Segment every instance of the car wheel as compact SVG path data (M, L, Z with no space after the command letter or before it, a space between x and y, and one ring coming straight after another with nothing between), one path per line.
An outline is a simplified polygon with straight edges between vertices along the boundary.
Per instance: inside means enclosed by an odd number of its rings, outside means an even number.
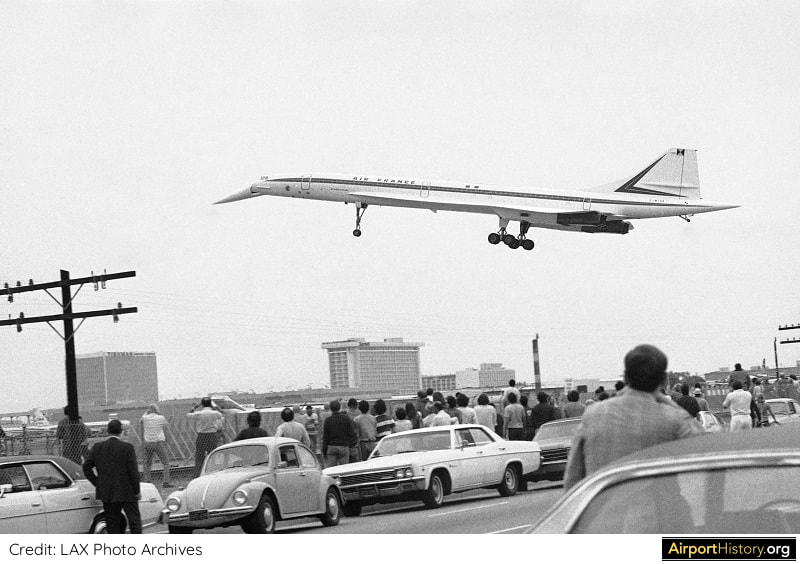
M357 517L361 515L362 509L362 505L358 502L347 502L344 506L343 511L344 515L348 517Z
M341 511L341 506L338 495L333 488L329 488L326 494L325 503L326 511L319 517L324 526L334 526L339 523Z
M172 525L168 525L168 530L169 534L192 534L194 529L187 527L183 527Z
M263 494L259 503L255 511L250 515L242 526L245 533L252 534L267 534L274 533L276 524L276 514L274 502L269 495Z
M92 525L91 530L91 534L108 534L106 521L104 517L99 517L101 518L96 519Z
M498 487L500 495L506 497L515 495L517 492L519 484L519 476L515 467L509 465L505 469L502 480Z
M104 515L96 518L92 525L90 532L92 534L108 534L107 523ZM127 530L127 522L124 516L121 516L120 525L123 533Z
M444 497L444 485L440 474L436 473L432 475L429 486L425 491L422 498L426 508L431 509L440 507L442 505Z

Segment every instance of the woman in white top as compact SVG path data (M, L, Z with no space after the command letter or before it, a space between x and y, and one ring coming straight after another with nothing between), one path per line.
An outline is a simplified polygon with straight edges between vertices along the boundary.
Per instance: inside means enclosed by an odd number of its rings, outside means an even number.
M413 426L411 421L406 418L407 414L406 410L402 407L398 407L395 412L395 420L394 431L395 433L403 431L412 430Z

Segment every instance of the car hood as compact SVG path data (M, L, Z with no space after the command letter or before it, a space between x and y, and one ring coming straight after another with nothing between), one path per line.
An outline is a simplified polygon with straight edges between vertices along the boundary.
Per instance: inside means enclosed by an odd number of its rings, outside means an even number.
M189 510L203 508L209 509L223 506L233 492L244 483L269 473L271 470L265 467L244 467L242 468L233 468L201 476L191 481L183 492L184 500Z
M573 441L573 437L553 437L553 438L538 440L533 441L538 444L542 450L548 449L563 448L570 448Z
M384 470L401 466L422 465L444 458L448 458L453 456L452 450L438 450L440 451L418 452L412 452L383 457L372 458L366 461L359 462L336 466L324 470L324 473L332 476Z

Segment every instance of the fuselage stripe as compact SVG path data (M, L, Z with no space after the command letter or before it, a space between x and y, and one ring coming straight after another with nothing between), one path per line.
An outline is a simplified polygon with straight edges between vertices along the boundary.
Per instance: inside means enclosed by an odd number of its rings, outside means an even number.
M491 196L514 197L571 202L590 202L594 204L629 205L661 207L672 207L681 205L685 202L661 202L629 201L594 198L592 193L587 193L586 197L568 196L480 189L451 187L430 185L364 181L315 177L296 178L270 178L264 182L279 182L308 183L335 184L352 186L401 189L417 191L423 190L432 192L477 194ZM705 207L695 201L690 204L694 207ZM670 194L671 198L680 199L680 198Z

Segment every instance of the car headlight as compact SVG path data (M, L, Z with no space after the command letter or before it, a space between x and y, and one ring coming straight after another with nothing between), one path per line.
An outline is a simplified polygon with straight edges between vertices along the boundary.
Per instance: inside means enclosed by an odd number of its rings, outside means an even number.
M180 499L172 497L167 500L166 504L166 508L172 513L176 512L180 509L181 503Z
M247 499L247 493L241 490L236 490L233 494L232 498L234 503L237 505L242 505L246 503Z
M405 470L405 476L408 477L413 477L414 474L413 469L409 468Z
M405 473L404 469L400 469L396 470L395 474L397 478L403 478L405 474Z

